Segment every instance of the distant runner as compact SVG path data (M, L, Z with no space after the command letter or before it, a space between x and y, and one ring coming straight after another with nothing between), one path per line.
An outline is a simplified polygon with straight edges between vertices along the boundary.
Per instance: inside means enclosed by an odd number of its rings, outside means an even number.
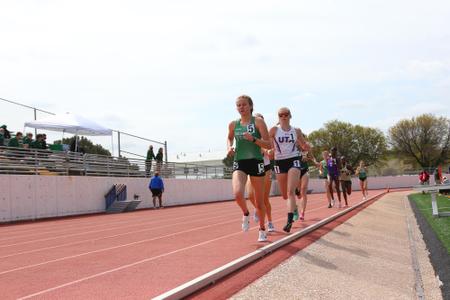
M361 190L363 195L363 200L366 200L366 198L368 195L368 190L367 192L368 187L368 183L367 176L368 176L367 169L365 165L363 160L361 160L359 166L356 171L356 175L358 176Z

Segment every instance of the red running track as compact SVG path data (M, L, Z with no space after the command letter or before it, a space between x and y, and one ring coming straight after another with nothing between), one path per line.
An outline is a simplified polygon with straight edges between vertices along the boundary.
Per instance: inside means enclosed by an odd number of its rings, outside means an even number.
M0 226L0 287L3 299L70 299L115 298L150 299L242 256L254 251L265 244L256 242L258 225L254 222L249 232L245 233L241 230L241 214L239 208L233 201L225 202L168 208L157 210L146 210L123 214L107 215L96 215L67 219L60 219L4 226ZM337 208L328 209L323 194L310 194L305 222L295 222L292 231L297 231L336 213ZM286 219L286 202L275 196L271 201L276 232L269 234L269 242L277 240L286 235L281 229ZM350 198L350 205L361 201L361 193L355 191Z

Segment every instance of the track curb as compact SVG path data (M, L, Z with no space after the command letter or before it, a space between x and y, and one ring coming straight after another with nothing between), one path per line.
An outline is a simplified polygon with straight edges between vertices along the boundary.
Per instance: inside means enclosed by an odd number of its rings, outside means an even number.
M288 244L317 229L362 206L369 202L381 197L385 195L388 191L386 191L369 198L353 206L334 214L333 215L290 235L283 238L235 260L216 269L202 275L160 295L152 299L154 300L169 300L180 299L192 294L234 272L263 257Z

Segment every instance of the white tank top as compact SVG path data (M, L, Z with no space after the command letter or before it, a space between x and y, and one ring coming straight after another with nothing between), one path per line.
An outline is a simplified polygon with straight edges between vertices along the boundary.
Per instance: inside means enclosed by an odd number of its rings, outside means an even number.
M286 159L300 156L300 152L297 146L297 134L294 127L291 127L288 131L284 131L279 125L274 138L275 154L275 159L278 160Z

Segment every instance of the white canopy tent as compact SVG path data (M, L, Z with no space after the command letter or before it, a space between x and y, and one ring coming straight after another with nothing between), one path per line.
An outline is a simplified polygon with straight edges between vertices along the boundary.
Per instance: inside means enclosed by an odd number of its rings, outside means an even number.
M84 117L76 114L67 113L65 114L60 114L54 115L38 120L27 122L23 126L28 127L39 129L43 129L52 131L56 131L73 134L77 136L79 135L96 136L112 136L112 130L104 127L95 122Z

